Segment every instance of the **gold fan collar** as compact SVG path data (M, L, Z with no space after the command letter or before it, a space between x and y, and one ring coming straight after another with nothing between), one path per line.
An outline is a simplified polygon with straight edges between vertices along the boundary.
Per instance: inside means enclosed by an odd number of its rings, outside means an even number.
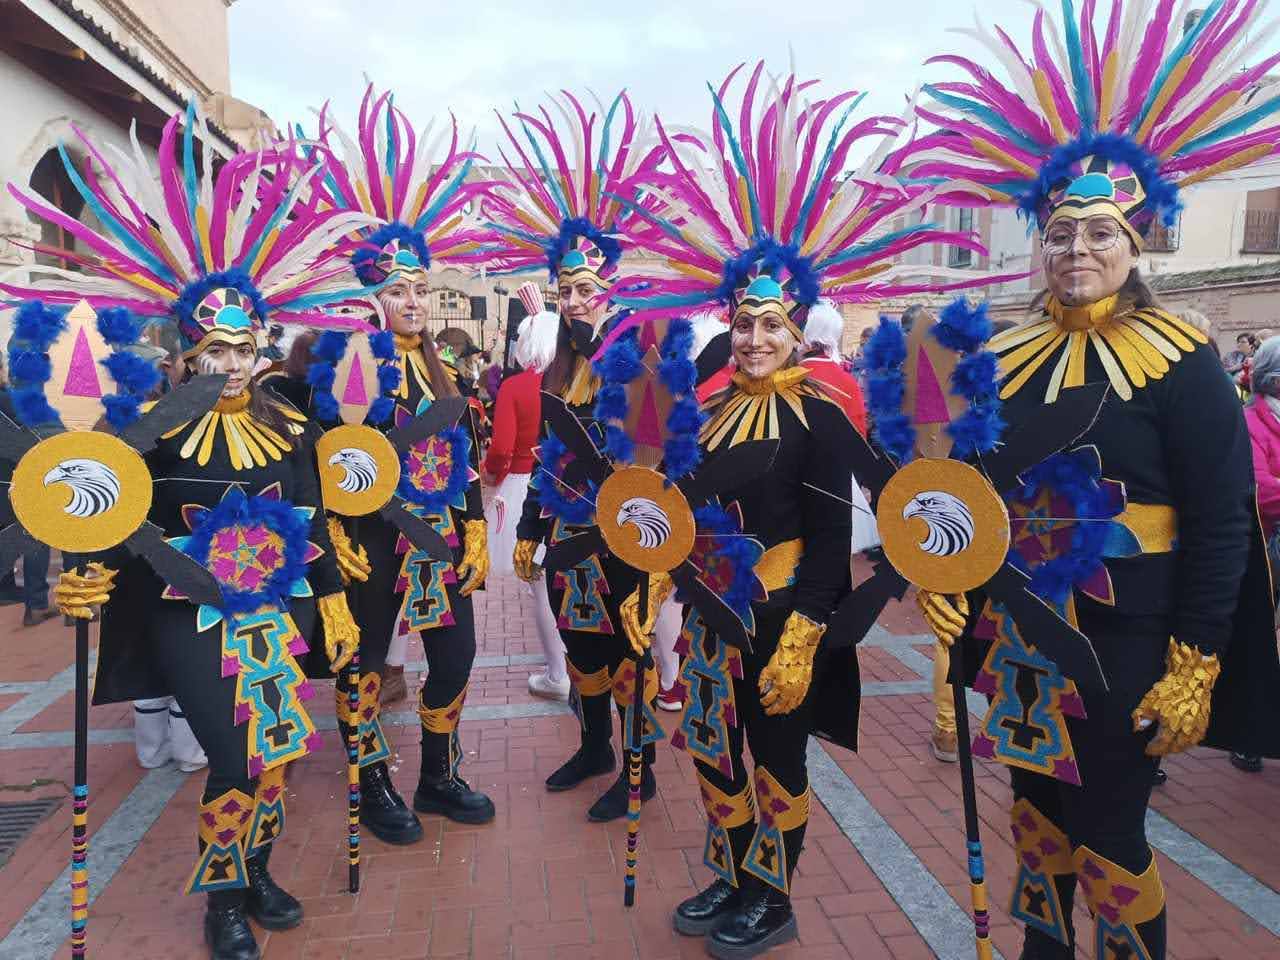
M1074 307L1062 304L1056 297L1050 296L1046 304L1046 311L1062 329L1072 331L1093 329L1110 319L1115 313L1119 298L1117 293L1085 306Z
M233 397L227 398L220 398L215 404L213 409L217 412L223 414L237 413L245 410L248 406L251 398L248 389Z
M766 395L790 388L804 380L808 374L807 368L799 365L775 371L767 377L752 378L741 372L735 373L732 378L733 382L742 392L752 395Z

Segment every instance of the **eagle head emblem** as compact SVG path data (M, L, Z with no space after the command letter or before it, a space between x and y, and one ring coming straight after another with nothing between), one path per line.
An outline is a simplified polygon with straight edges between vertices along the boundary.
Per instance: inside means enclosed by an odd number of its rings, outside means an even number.
M641 548L650 549L661 547L671 535L671 524L666 512L653 500L643 497L633 497L621 503L616 520L618 526L634 525L639 533L638 543Z
M65 483L72 492L71 500L64 508L65 513L80 518L88 518L102 514L114 507L120 497L120 484L116 473L104 463L86 458L72 458L60 462L46 473L43 480L45 486L58 483Z
M927 553L941 557L948 557L960 553L971 544L974 534L974 522L970 510L958 497L942 491L931 490L920 492L907 503L902 514L904 520L916 517L923 519L929 532L919 546Z
M328 465L342 467L344 473L337 486L346 493L362 493L370 489L375 483L378 471L376 462L369 453L361 449L350 447L343 447L328 458Z

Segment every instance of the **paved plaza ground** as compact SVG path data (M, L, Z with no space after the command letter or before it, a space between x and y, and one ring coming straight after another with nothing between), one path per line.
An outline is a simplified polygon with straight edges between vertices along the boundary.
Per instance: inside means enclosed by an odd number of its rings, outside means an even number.
M467 779L496 800L497 822L475 829L425 817L425 841L411 848L390 848L365 834L362 892L346 894L344 752L333 728L331 691L321 684L312 714L327 733L323 751L290 768L288 827L272 861L273 874L306 905L307 920L297 931L259 936L268 960L336 960L413 958L667 960L704 956L702 943L671 931L671 907L710 879L701 863L705 829L690 760L664 742L657 755L658 796L644 810L637 905L628 911L621 903L625 824L589 825L584 810L607 783L601 779L569 793L548 794L541 783L576 746L576 722L563 706L531 698L524 683L540 654L527 605L514 580L497 577L476 605L480 649L461 729ZM794 889L801 941L769 955L772 960L972 958L958 769L929 755L931 647L911 607L891 607L860 650L864 692L860 753L811 742L809 767L816 801ZM1234 770L1220 752L1199 750L1167 761L1168 783L1155 793L1148 827L1170 900L1170 956L1178 960L1280 958L1280 762L1254 777ZM127 704L92 709L89 956L95 960L199 959L202 899L180 893L194 860L194 817L205 775L138 768L131 739L131 707ZM19 845L0 872L0 960L69 958L66 870L70 849L73 632L56 619L36 628L21 628L21 607L0 608L0 803L54 797L62 804ZM1004 910L1014 858L1007 828L1008 777L1000 767L982 763L977 780L996 946L1005 958L1016 957L1020 937ZM418 769L417 719L410 702L392 706L396 781L411 793ZM417 643L410 647L411 677L425 668ZM1076 929L1089 930L1086 913L1077 910Z

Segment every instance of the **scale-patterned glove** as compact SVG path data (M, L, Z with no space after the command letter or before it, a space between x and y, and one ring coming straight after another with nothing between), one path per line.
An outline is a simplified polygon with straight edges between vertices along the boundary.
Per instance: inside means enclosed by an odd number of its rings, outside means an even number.
M641 624L638 614L640 586L635 589L620 605L620 613L624 631L636 656L643 658L651 643L659 609L673 590L673 584L670 577L667 573L648 574L648 586L649 594L646 620Z
M950 648L963 632L969 612L968 600L962 592L949 599L947 595L919 589L915 598L928 627L938 641L945 647Z
M1146 730L1153 722L1158 725L1156 734L1144 751L1150 756L1162 756L1187 750L1202 741L1209 725L1212 690L1222 668L1217 655L1205 656L1195 648L1178 642L1171 637L1166 660L1166 673L1146 694L1132 713L1135 731Z
M367 581L372 569L364 547L356 548L352 542L341 522L337 517L330 516L327 521L328 533L334 548L335 558L343 584L348 586L352 580L363 582Z
M762 707L767 715L789 714L802 703L811 683L814 661L820 640L827 628L794 611L786 621L777 646L767 665L761 672L759 680Z
M359 629L354 620L349 609L345 592L338 592L318 598L317 605L323 623L325 652L330 662L331 669L335 674L348 664L359 647Z
M513 564L514 570L519 579L526 582L534 582L541 574L541 568L534 562L533 558L538 546L539 541L519 539L516 543L513 552Z
M459 590L459 594L464 597L469 596L485 582L489 568L489 558L487 546L487 522L481 519L464 521L464 551L463 556L456 569L458 577L465 580Z
M54 603L62 615L78 619L91 620L94 613L92 607L107 603L118 571L107 568L100 562L87 563L85 575L70 570L62 572L54 589Z

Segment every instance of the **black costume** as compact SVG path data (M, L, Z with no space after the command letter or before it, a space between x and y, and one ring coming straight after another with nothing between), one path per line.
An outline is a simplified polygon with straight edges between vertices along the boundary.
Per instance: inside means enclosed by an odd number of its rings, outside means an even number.
M248 411L249 391L234 399L220 401L212 412L167 434L146 458L156 487L149 519L190 551L197 551L222 583L247 593L285 568L295 575L288 603L278 605L263 586L261 605L240 602L234 611L217 611L176 598L141 559L125 560L111 601L103 609L100 653L94 703L106 703L175 695L210 763L199 823L200 858L187 891L215 893L249 887L257 859L264 863L285 822L284 771L286 764L316 750L320 740L303 704L313 692L296 658L305 652L317 618L315 597L341 596L341 584L320 505L312 445L314 437L301 413L281 406L277 425L261 422Z

